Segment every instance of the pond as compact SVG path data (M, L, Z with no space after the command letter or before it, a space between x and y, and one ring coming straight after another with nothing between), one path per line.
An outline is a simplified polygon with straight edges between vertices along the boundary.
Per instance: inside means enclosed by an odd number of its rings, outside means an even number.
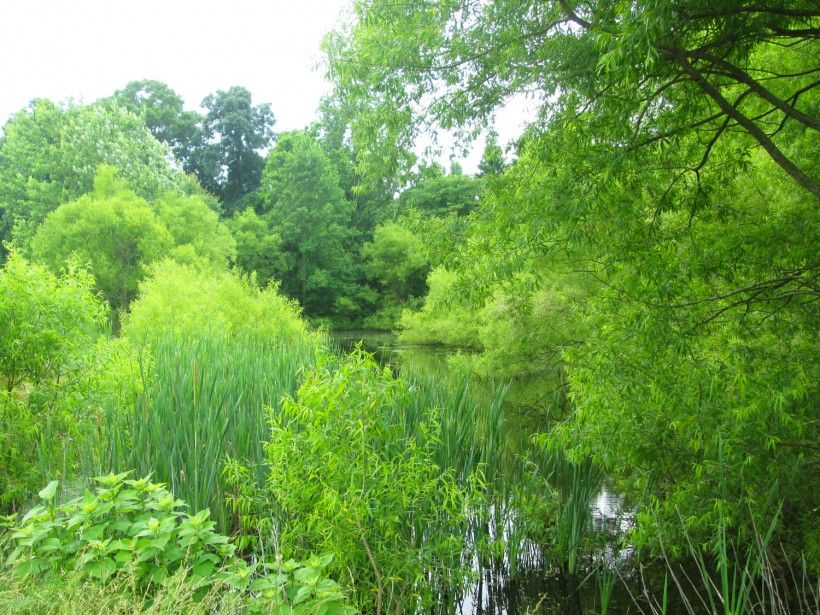
M504 615L518 613L546 613L589 612L596 607L598 589L595 579L589 580L587 590L568 592L569 581L551 563L537 542L517 532L517 514L515 510L495 510L495 522L486 526L489 533L500 530L503 535L491 538L501 538L507 543L514 541L512 562L509 550L501 557L489 562L475 558L472 565L476 581L468 591L441 612L454 612L460 615ZM445 347L411 345L400 342L392 333L360 330L336 332L331 336L342 352L350 351L358 345L375 356L381 364L391 366L396 372L405 371L430 375L441 381L452 382L464 376L457 373L448 358L454 351ZM516 401L505 403L503 410L505 418L505 442L516 458L530 443L530 436L546 421L540 409L520 402L529 396L515 389L517 383L511 383L508 398ZM618 537L629 528L632 520L624 501L604 485L592 498L590 506L595 532L601 536ZM603 541L595 557L609 566L619 566L630 558L631 551L616 546L615 540ZM608 612L627 612L634 606L628 596L615 592ZM477 389L481 394L481 383L477 383Z

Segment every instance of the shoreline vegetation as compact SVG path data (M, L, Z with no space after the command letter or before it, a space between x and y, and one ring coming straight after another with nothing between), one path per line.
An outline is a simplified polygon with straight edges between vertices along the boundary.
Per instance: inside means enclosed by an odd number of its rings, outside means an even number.
M0 136L0 612L52 613L405 613L713 613L813 613L820 609L819 334L820 276L818 9L808 2L575 2L366 0L323 43L324 67L333 86L310 127L277 134L271 108L239 85L208 95L196 113L165 83L140 80L88 105L35 100L5 123ZM484 147L476 174L413 153L419 138L453 130L464 148ZM528 95L538 115L514 142L502 143L491 128L494 115L511 98Z

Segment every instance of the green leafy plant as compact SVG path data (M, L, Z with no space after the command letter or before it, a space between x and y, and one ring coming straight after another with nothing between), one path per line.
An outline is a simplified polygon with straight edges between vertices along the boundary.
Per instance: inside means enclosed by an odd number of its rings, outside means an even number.
M32 490L48 476L60 472L65 478L72 474L78 461L79 449L86 444L84 415L87 410L74 403L82 396L88 406L95 393L89 390L95 369L95 342L101 334L107 311L93 289L93 279L84 271L71 265L58 277L39 265L30 263L14 252L0 271L0 412L0 512L17 509Z
M379 368L371 357L360 350L341 360L331 356L321 357L316 367L309 372L295 397L286 400L280 413L272 414L270 440L266 447L269 472L264 489L248 489L248 471L230 465L233 505L250 532L271 535L282 549L300 556L313 550L335 555L331 569L352 579L360 607L377 612L439 603L444 592L460 588L467 573L462 558L465 548L464 534L479 477L471 473L460 486L456 472L435 462L443 434L435 405L417 413L414 426L402 419L402 410L411 405L407 385L388 370Z
M49 575L67 567L76 567L85 575L103 580L126 568L133 567L138 581L142 585L158 583L181 567L191 567L193 577L207 578L219 564L227 563L236 548L226 538L213 531L214 524L207 509L190 516L180 510L185 504L161 485L148 479L130 480L123 473L96 477L97 486L80 497L58 505L56 499L58 483L54 480L38 494L43 503L31 509L11 534L16 546L6 561L21 575Z
M303 564L293 560L269 562L259 560L250 564L234 556L236 548L227 536L217 533L208 508L193 514L182 512L186 505L159 483L150 482L150 477L129 480L126 473L95 477L95 489L62 504L57 503L58 481L52 481L37 494L43 502L29 511L11 530L12 549L4 564L14 577L39 583L59 578L66 574L100 583L126 578L131 582L123 590L151 595L160 592L169 579L185 582L195 599L218 591L239 592L246 612L351 614L355 611L345 604L345 597L336 582L326 577L324 570L333 556L312 556Z

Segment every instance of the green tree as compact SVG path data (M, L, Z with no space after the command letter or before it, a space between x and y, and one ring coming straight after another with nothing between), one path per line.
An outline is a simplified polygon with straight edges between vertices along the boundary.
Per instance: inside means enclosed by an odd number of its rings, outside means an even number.
M378 283L383 294L393 303L400 303L414 296L420 298L426 291L425 279L430 265L424 241L410 230L394 222L388 222L375 229L373 240L364 244L362 248L362 255L368 277Z
M167 144L186 172L193 172L190 160L193 150L202 143L202 117L197 112L184 110L184 100L165 83L154 80L130 81L124 88L115 92L112 98L123 107L142 117L147 127L158 140Z
M443 216L449 214L462 216L466 215L476 207L480 199L481 193L481 185L474 177L457 174L449 174L422 179L413 186L404 191L400 196L399 203L400 210L415 209L428 215L435 216Z
M281 237L283 251L287 254L289 270L282 272L281 282L283 291L300 302L308 315L329 315L349 313L358 309L358 292L356 264L351 249L352 232L350 226L353 205L344 196L336 169L312 136L302 132L292 132L280 136L276 146L268 156L260 189L265 209L264 217L269 221L270 228Z
M506 163L503 150L498 143L498 135L495 131L491 131L486 138L485 147L480 163L479 161L478 172L478 176L497 176L505 169Z
M282 251L282 240L280 236L275 230L271 229L266 219L260 216L250 207L237 213L229 220L228 224L237 246L236 265L248 273L255 273L259 282L263 285L274 279L280 279L290 268L288 255Z
M358 240L362 241L371 235L376 225L386 221L394 211L394 196L398 188L397 183L390 178L386 178L363 189L363 182L356 165L356 153L350 138L350 127L355 117L355 113L344 101L331 97L325 97L320 101L319 112L320 119L312 129L315 133L317 141L333 163L339 175L341 186L347 199L356 205L352 217L352 225L359 234Z
M429 0L395 3L388 0L373 0L356 4L356 20L347 34L337 33L326 39L330 75L340 92L358 112L352 135L364 169L382 170L374 175L393 175L403 162L396 155L432 125L463 128L467 134L482 127L493 112L514 93L541 94L541 115L555 125L585 116L615 152L622 154L649 147L685 175L695 176L710 163L713 145L735 132L745 136L734 143L741 150L760 148L801 187L818 197L817 159L788 145L794 134L817 131L815 57L817 6L804 0L768 1L645 1L617 6L598 0L540 2L512 0L485 3L462 0L444 3ZM781 58L772 63L772 51Z
M236 256L236 243L227 226L221 222L216 212L209 208L204 199L200 195L186 196L176 192L169 192L151 204L160 221L167 229L171 236L174 247L170 253L171 257L180 262L202 262L224 269Z
M149 264L168 254L173 245L173 238L149 204L134 192L126 188L112 167L102 167L95 180L94 191L59 207L47 217L36 233L32 245L34 255L56 272L73 256L88 264L100 291L115 309L125 310L136 295L138 283L145 275Z
M140 118L112 103L100 103L63 109L46 100L37 100L14 116L5 126L0 145L0 240L13 243L25 251L38 225L58 206L91 191L98 166L104 164L115 165L123 177L140 197L152 199L174 188L184 189L187 180L182 174L170 169L167 160L167 147L156 140Z
M259 151L269 146L274 136L272 129L275 120L268 103L253 106L251 93L243 87L234 86L226 91L219 90L202 100L202 107L207 110L203 125L204 143L195 150L189 165L205 187L220 198L229 214L239 209L240 200L259 186L265 162Z
M203 268L224 270L236 255L236 243L226 227L200 195L186 196L176 192L169 192L150 203L130 189L114 167L101 166L92 192L57 208L38 229L32 244L33 254L56 272L72 254L89 264L99 289L114 308L120 310L126 309L136 295L138 282L145 277L151 263L166 257Z

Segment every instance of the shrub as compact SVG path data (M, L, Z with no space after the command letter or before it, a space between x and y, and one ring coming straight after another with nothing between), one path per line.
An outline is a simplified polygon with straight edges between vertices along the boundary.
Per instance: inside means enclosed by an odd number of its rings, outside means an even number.
M71 268L59 278L38 265L29 263L13 253L0 273L0 409L0 510L17 507L47 474L61 468L63 475L68 475L77 458L82 439L79 433L84 412L75 403L79 397L88 397L87 386L90 380L92 359L89 353L106 317L105 307L92 290L92 277L83 271Z
M229 338L246 334L261 341L292 343L309 338L307 327L301 318L298 306L281 295L274 285L260 290L253 278L239 276L226 271L200 271L193 267L167 260L155 266L151 277L140 284L139 300L135 301L123 324L123 334L139 346L172 333L180 337L197 337L205 331L220 332Z
M401 607L409 611L438 603L447 589L460 586L466 573L461 558L471 489L457 485L455 471L443 469L434 461L441 430L434 407L428 408L412 429L401 419L400 408L409 406L407 385L391 375L389 369L380 369L370 356L358 350L338 364L333 357L321 357L318 366L308 373L296 397L286 400L280 414L272 418L271 438L267 446L268 478L264 493L243 492L233 501L253 530L276 514L274 526L281 548L301 555L314 550L334 554L333 570L352 578L360 606L366 611ZM240 492L247 483L241 468L233 467L234 482Z
M56 504L57 482L53 481L38 494L44 503L31 509L12 530L13 550L5 562L14 575L39 584L69 574L76 580L92 579L99 583L128 579L134 584L120 586L122 592L153 597L176 585L194 602L224 592L238 594L237 604L248 612L264 612L319 613L351 613L337 584L322 573L332 557L312 557L306 562L247 563L234 557L235 547L227 537L216 532L207 509L191 514L180 511L187 505L162 486L145 478L129 481L123 473L97 477L95 490L60 505Z

